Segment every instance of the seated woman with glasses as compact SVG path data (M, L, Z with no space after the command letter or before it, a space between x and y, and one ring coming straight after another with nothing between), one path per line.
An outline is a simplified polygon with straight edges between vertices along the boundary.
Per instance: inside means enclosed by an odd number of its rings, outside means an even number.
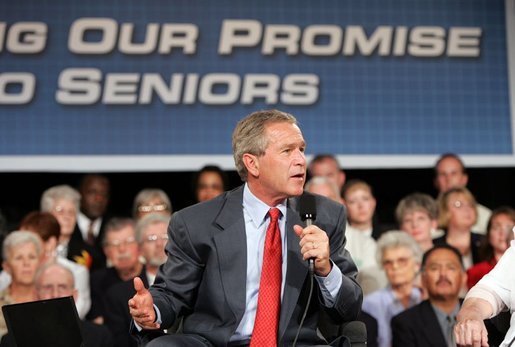
M438 200L439 210L439 226L445 231L444 235L433 240L434 245L444 244L448 244L458 249L462 255L465 269L469 269L474 264L480 262L479 249L484 236L473 231L472 228L475 224L477 219L476 200L470 191L466 188L452 188L440 196Z
M151 188L147 188L140 191L136 196L134 200L133 207L133 219L138 220L144 216L151 213L157 213L162 214L169 217L172 213L172 205L169 197L164 191L160 189Z
M60 233L56 250L58 256L65 258L85 266L91 271L97 269L105 267L105 261L103 255L96 249L92 246L87 244L82 237L80 230L76 229L77 217L81 197L78 191L67 185L58 185L45 190L41 197L40 208L42 212L49 212L56 218L60 226Z
M391 318L401 312L421 302L422 300L422 292L416 284L416 280L420 267L422 255L422 251L416 241L408 234L402 231L390 231L383 234L378 240L376 257L378 262L385 271L389 286L365 296L363 303L362 310L375 318L378 324L378 338L377 345L380 347L387 347L391 346L392 340L392 335L390 325Z

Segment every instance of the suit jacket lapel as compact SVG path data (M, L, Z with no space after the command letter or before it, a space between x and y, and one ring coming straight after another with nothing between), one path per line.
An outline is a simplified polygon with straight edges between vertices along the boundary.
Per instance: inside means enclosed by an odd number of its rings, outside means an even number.
M226 297L228 304L236 317L237 321L240 321L245 310L246 298L246 281L247 259L247 252L245 226L242 207L243 195L243 186L228 193L226 199L215 222L221 229L214 237L214 241L217 251L220 275L222 279L222 287Z
M293 230L293 226L297 224L305 226L305 223L301 221L300 217L291 202L297 200L289 198L286 219L287 217L285 234L287 235L287 271L285 280L284 295L282 300L279 327L279 340L282 338L290 321L297 302L308 271L308 266L306 261L304 261L300 252L299 239Z
M433 308L428 300L425 300L421 306L421 310L422 312L421 316L423 323L423 329L421 329L426 338L430 343L430 345L442 346L446 346L447 344L445 337L439 324L438 319L435 312Z

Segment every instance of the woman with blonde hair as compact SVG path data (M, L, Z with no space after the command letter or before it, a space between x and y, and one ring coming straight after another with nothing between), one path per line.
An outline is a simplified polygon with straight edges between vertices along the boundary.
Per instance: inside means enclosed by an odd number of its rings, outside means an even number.
M443 244L448 244L458 249L462 255L466 270L480 261L479 249L484 236L471 230L477 220L476 201L473 195L467 188L462 187L460 188L453 188L444 193L440 196L438 201L439 209L439 226L446 232L443 236L434 240L434 245Z

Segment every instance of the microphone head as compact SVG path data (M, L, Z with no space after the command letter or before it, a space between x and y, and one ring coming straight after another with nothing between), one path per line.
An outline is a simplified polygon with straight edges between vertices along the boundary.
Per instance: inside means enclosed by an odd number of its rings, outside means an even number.
M300 216L303 221L308 220L306 219L315 220L316 218L317 211L316 208L316 200L314 195L305 193L299 197L299 212Z

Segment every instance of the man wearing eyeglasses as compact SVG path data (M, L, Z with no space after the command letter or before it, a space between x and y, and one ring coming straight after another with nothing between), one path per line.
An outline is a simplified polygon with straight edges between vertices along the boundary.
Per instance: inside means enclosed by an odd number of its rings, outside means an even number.
M49 263L42 266L38 271L35 279L37 296L38 300L46 300L72 296L76 302L78 293L75 284L73 273L66 267L58 263ZM103 326L95 324L85 320L81 320L80 325L82 334L83 342L81 346L88 347L113 347L113 337L107 328ZM5 347L16 346L11 334L6 334L1 341L0 346ZM49 333L57 336L59 333L58 328Z
M91 291L92 307L86 318L102 325L104 321L105 310L104 299L107 291L112 285L132 279L142 273L143 266L139 260L140 251L136 237L135 224L133 220L129 218L112 218L106 226L103 242L103 250L106 256L109 267L95 271L91 276Z
M167 228L170 218L162 214L152 213L154 214L148 214L138 221L135 227L136 234L135 234L140 254L144 258L145 263L139 275L147 287L153 283L160 265L166 261L165 246L168 240ZM114 337L115 342L114 346L126 347L137 346L137 341L130 336L127 328L130 324L131 318L127 304L128 300L135 294L133 283L129 280L124 282L115 284L108 289L105 298L106 307L105 314L105 323L110 330Z

